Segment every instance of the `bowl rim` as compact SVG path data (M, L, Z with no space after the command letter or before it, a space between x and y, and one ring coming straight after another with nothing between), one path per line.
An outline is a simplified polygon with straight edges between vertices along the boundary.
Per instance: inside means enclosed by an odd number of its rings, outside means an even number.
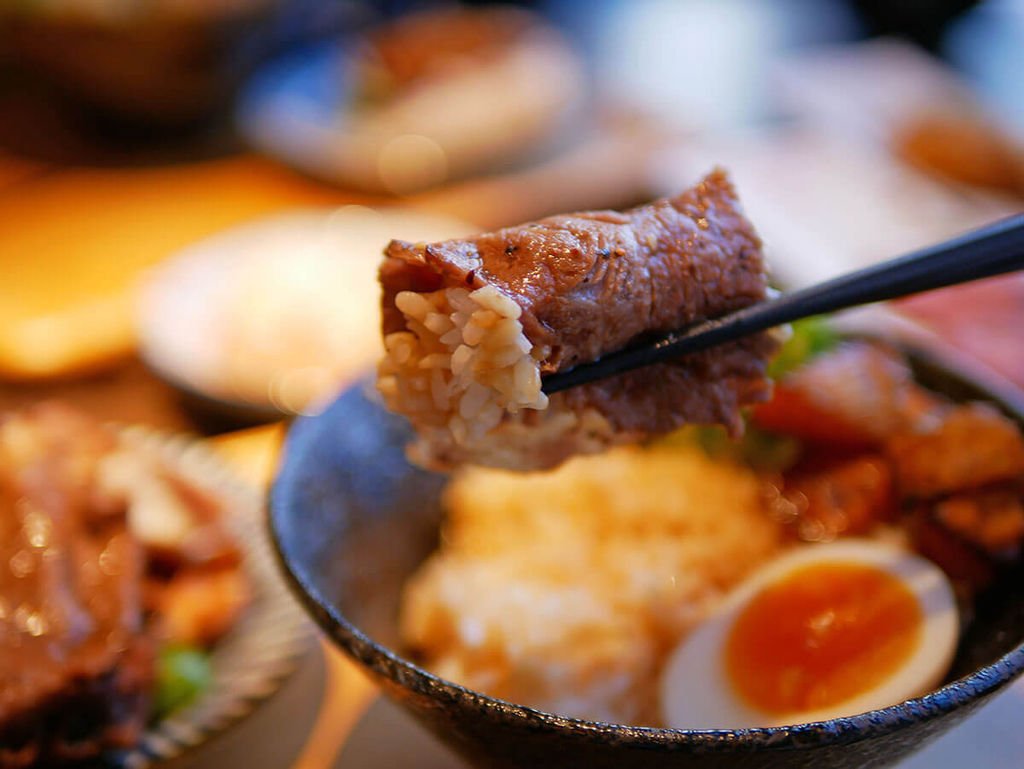
M327 600L286 550L279 525L284 516L281 511L289 509L299 470L314 445L319 416L296 419L289 431L280 467L269 493L268 525L275 555L294 594L324 632L351 657L381 679L386 679L403 689L411 689L453 702L459 701L505 721L528 722L531 727L600 738L614 737L619 744L626 743L638 748L691 748L703 751L734 750L739 745L770 750L806 749L826 745L843 745L893 733L917 723L927 722L976 702L1010 684L1024 669L1024 640L996 660L919 697L852 716L781 726L728 729L682 729L630 725L567 717L488 695L436 675L367 635ZM905 345L898 345L907 354L979 389L990 400L1024 423L1024 400L1005 395L970 367L961 366L962 358L940 348ZM339 399L366 384L359 381L339 395Z

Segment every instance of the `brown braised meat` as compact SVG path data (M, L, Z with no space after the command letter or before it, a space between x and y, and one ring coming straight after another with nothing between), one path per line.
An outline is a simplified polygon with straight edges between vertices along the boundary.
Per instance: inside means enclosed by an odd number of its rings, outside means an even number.
M917 547L968 588L981 588L991 580L997 569L1020 558L1024 541L1024 439L1017 425L988 405L977 403L946 408L941 418L918 430L892 437L887 447L902 498L913 507L911 531Z
M685 423L724 424L735 434L743 430L739 406L766 400L772 391L764 367L778 344L764 333L720 348L573 389L547 399L540 391L540 375L567 369L626 347L646 336L740 309L766 298L767 280L760 239L739 208L734 190L723 171L716 171L680 195L625 212L603 211L562 215L468 239L426 245L392 241L379 275L383 289L383 328L388 355L380 369L379 387L389 407L410 417L420 434L419 459L438 466L467 461L521 469L553 466L572 454L598 451L610 445L672 430Z
M140 594L145 555L127 529L124 500L101 492L94 483L98 464L115 447L111 434L64 408L48 404L0 420L0 767L52 766L92 758L109 749L134 745L144 721L152 675L152 648L144 632Z

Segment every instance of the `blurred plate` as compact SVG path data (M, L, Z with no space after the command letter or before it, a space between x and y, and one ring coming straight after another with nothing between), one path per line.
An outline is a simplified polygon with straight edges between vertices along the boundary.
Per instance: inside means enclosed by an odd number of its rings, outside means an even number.
M798 129L709 138L670 150L662 157L657 172L659 189L676 190L680 179L695 179L713 163L724 165L735 183L741 203L763 239L771 272L789 288L801 288L954 236L1016 212L1016 204L981 192L961 190L934 183L930 178L894 161L886 152L818 130Z
M827 134L849 141L886 148L890 142L895 127L917 114L930 112L938 108L951 108L969 112L980 109L968 85L943 63L913 44L891 38L880 38L867 41L802 49L783 57L773 66L771 75L782 105L802 122Z
M141 287L136 311L140 353L147 366L186 395L186 403L208 422L216 417L222 424L252 424L298 413L313 413L354 377L373 365L380 354L378 268L382 250L392 237L430 241L467 234L473 227L455 219L400 210L379 211L360 206L348 206L338 209L305 209L252 222L197 242L148 273Z
M163 461L168 467L223 501L230 514L226 522L243 554L243 567L252 587L252 601L235 627L213 647L210 656L212 685L197 701L150 726L137 748L122 755L119 764L127 769L140 769L179 755L231 727L274 693L295 667L301 654L307 650L312 635L311 628L279 575L263 519L264 497L256 488L240 481L216 455L195 439L157 432L144 427L124 428L121 439L138 450Z
M372 110L353 107L355 89L345 48L332 44L307 48L271 62L244 89L235 114L239 132L253 147L307 173L340 184L375 191L409 193L461 177L511 166L553 151L577 135L586 98L582 67L574 54L556 35L512 52L497 65L488 65L407 94Z

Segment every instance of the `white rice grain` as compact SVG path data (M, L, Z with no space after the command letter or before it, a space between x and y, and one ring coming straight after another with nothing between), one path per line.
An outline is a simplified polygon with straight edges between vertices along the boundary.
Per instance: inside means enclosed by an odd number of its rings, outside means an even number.
M539 372L536 366L532 365L527 359L522 359L515 364L513 373L516 390L528 396L532 394L535 389L539 391Z
M513 365L518 361L523 360L523 353L519 348L513 345L505 347L492 353L489 361L490 365L496 368L505 368Z
M439 367L434 367L431 373L431 392L434 408L441 412L445 411L448 405L449 387L445 380L443 373L443 369Z
M468 432L466 424L458 415L451 417L448 424L450 432L456 444L464 444L468 436Z
M471 293L470 297L482 306L490 309L500 315L514 319L518 319L521 315L521 308L510 298L492 286L485 286Z
M451 359L451 371L457 376L462 373L466 366L472 358L473 352L472 348L461 343L452 354Z
M440 337L445 334L455 326L448 316L437 312L428 315L424 322L425 327Z
M459 327L455 327L440 337L440 342L446 346L452 348L458 347L462 340L462 329Z
M465 344L474 347L480 344L486 335L486 328L476 321L474 316L463 330L463 340Z
M433 308L430 302L421 294L410 291L401 291L395 297L395 306L404 314L416 320L422 321Z
M477 415L490 398L490 393L487 388L477 383L472 383L466 390L459 403L459 415L464 419L469 420Z
M451 356L446 353L433 353L422 357L418 365L422 369L450 369Z

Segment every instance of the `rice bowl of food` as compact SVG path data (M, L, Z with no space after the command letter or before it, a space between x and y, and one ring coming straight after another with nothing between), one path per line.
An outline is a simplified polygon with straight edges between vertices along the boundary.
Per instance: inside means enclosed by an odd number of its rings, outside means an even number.
M864 500L884 496L869 482L880 471L862 455L816 473L795 465L783 473L790 483L774 501L763 482L791 460L778 442L762 441L754 464L718 453L725 440L679 434L660 444L576 460L525 485L522 476L476 468L451 480L409 465L402 450L410 434L406 422L385 412L367 385L349 391L321 417L296 424L272 501L272 524L280 558L300 598L319 624L381 684L382 689L477 766L741 766L850 766L891 764L955 724L1024 669L1024 627L1010 540L984 539L1015 528L1006 511L972 529L958 503L965 493L946 494L922 507L885 504L879 517L864 519ZM783 719L758 728L742 723L668 728L662 694L676 654L754 573L792 552L866 540L873 550L925 553L944 572L958 599L956 653L936 679L884 706L807 723ZM925 357L910 358L933 393L971 391L973 399L985 395ZM906 483L914 475L913 452L904 440L902 470ZM982 507L993 511L992 484L984 484ZM715 696L699 686L689 697L703 703ZM812 502L794 515L788 504L802 496ZM844 492L842 510L821 503Z
M320 417L295 424L271 498L273 535L286 573L313 618L401 705L476 766L860 766L892 764L953 725L1024 670L1024 612L1018 591L1024 530L1024 440L1019 409L924 354L865 339L840 339L828 323L813 319L796 324L786 341L770 333L586 383L547 398L539 380L656 335L764 301L768 285L760 244L724 173L717 171L680 195L629 211L569 214L458 241L389 244L382 267L384 356L375 379L347 391Z

